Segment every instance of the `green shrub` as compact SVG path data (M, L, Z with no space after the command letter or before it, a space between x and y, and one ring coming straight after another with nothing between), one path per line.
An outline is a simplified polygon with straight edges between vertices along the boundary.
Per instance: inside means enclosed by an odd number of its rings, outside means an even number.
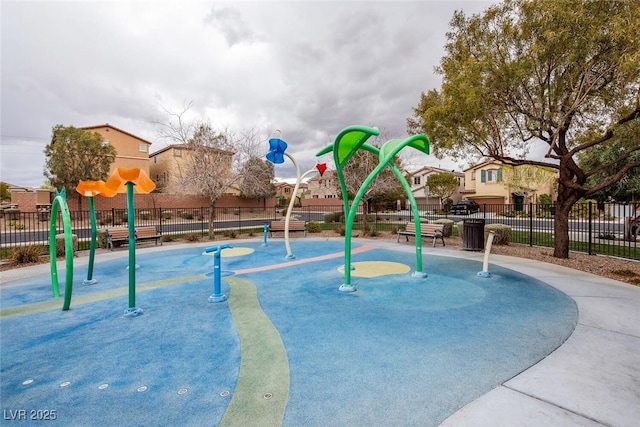
M343 216L342 212L330 212L324 214L324 222L327 223L338 222L342 222L343 218Z
M189 233L185 235L185 239L188 241L192 241L192 242L200 240L201 236L199 233Z
M99 229L97 230L96 241L96 246L100 248L107 248L107 230L105 229Z
M181 211L180 214L180 216L184 219L192 220L194 217L193 213L188 211Z
M445 237L449 237L452 235L452 231L454 223L454 221L449 219L439 219L432 222L435 224L444 224L443 231L444 238Z
M151 218L151 212L146 210L144 210L139 212L139 218L142 220L147 220Z
M229 238L235 239L237 237L238 233L236 230L229 229L223 231L223 236Z
M18 264L34 263L39 261L40 256L46 254L46 249L40 245L32 244L27 246L19 246L14 248L12 252L12 261Z
M511 241L511 237L512 229L510 226L503 224L487 224L484 228L484 236L485 246L490 231L494 231L495 233L493 241L493 244L500 245L508 245Z
M322 230L321 226L318 222L310 221L307 225L307 232L310 233L318 233L322 232Z
M64 256L66 253L65 238L65 234L58 234L55 239L56 243L56 256L59 257ZM79 250L78 241L78 236L74 234L71 235L72 241L72 249L74 253Z
M161 219L167 220L172 218L172 212L168 210L163 210L161 214Z
M342 225L334 230L342 236L345 236L346 234L346 227Z
M163 234L162 237L162 241L165 242L171 242L175 240L176 238L174 235L170 234Z

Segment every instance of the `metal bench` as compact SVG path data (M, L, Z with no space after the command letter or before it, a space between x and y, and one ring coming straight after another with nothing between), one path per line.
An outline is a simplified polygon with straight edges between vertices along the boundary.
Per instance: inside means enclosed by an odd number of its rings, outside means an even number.
M433 245L435 248L437 240L441 240L443 246L446 246L444 238L444 224L420 223L421 237L433 237ZM410 222L405 225L405 230L398 231L397 241L399 242L400 235L404 235L407 242L410 235L411 236L416 236L416 230L415 223Z
M119 245L123 243L128 244L129 242L129 228L113 228L106 230L107 238L107 246L109 250L113 250L114 244L115 242ZM146 226L144 227L136 227L135 230L136 241L155 240L156 246L159 240L162 246L162 233L154 226Z
M297 232L295 231L303 232L306 238L306 222L301 220L295 220L293 221L289 221L289 231L292 232ZM285 232L285 221L272 221L269 225L269 231L271 237L274 232Z

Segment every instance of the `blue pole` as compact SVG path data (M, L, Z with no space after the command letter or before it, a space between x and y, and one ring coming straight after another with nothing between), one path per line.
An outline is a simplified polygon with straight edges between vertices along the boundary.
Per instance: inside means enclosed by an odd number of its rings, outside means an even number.
M265 222L264 224L263 241L263 245L261 246L265 247L268 246L267 241L267 237L268 229L269 227L267 222Z
M221 251L226 248L231 248L231 246L227 244L222 244L222 245L206 248L205 251L207 253L214 252L214 292L208 299L209 302L222 302L226 300L227 296L221 293Z

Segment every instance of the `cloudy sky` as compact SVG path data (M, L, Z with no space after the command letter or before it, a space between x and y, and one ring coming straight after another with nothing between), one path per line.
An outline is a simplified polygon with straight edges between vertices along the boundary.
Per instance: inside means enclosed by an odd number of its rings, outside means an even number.
M389 138L406 137L406 123L422 92L439 86L440 80L433 70L443 55L449 20L456 9L469 14L480 13L493 1L443 1L341 2L317 1L207 2L93 1L1 1L1 159L0 180L18 185L38 187L43 184L44 150L55 125L82 127L107 123L152 142L151 153L169 143L161 139L158 124L169 120L166 110L180 112L190 103L189 120L208 120L216 129L255 130L267 140L277 128L304 172L314 166L316 152L330 142L343 127L358 124L378 127ZM465 166L419 154L406 160L408 164L460 169ZM276 167L276 175L282 179L296 176L290 161Z

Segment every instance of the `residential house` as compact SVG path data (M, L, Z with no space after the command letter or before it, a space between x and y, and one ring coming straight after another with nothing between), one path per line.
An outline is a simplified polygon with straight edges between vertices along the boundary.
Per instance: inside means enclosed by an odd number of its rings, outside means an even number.
M295 189L295 184L284 182L278 182L274 184L276 192L275 196L276 200L276 205L279 206L284 207L286 202L285 201L291 198ZM308 184L304 183L300 183L296 197L296 203L301 204L302 200L306 197L308 197Z
M336 173L334 170L327 170L321 175L318 173L309 179L307 183L308 193L307 191L306 197L310 199L339 199L339 185Z
M417 170L409 173L410 178L409 183L411 187L411 190L418 204L439 204L440 202L439 197L433 195L429 190L427 185L427 181L430 175L435 174L448 172L453 174L458 180L459 185L457 190L450 197L454 203L462 198L462 193L465 188L465 174L460 172L446 170L439 168L429 166L425 166Z
M91 132L96 132L102 136L105 144L110 144L116 149L116 157L109 174L113 173L117 167L130 168L139 168L149 175L149 155L150 147L152 143L128 132L107 123L102 125L83 127L79 129Z
M487 210L492 205L514 204L516 210L522 210L524 205L528 203L538 203L538 199L541 194L549 194L553 200L557 197L555 188L557 172L550 168L531 165L511 166L495 160L489 160L464 170L465 178L465 187L463 194L465 199L473 200L482 206L487 204Z
M165 147L149 155L147 160L149 163L149 176L156 184L159 191L180 193L185 194L198 194L198 189L184 187L183 182L184 175L190 166L190 163L194 160L192 150L184 144L174 144ZM207 162L203 160L203 167L207 167L208 163L214 166L222 165L231 171L232 158L234 153L221 150L215 150L215 160ZM224 194L233 195L240 195L240 190L235 187L229 187Z

